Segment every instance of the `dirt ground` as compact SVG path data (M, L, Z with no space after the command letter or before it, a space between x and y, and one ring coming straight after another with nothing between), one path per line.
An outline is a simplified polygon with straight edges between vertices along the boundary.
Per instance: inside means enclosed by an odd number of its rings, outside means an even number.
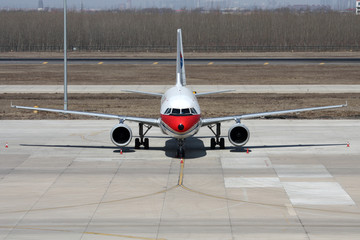
M338 109L277 116L271 118L314 119L356 119L360 118L360 94L219 94L217 95L198 97L203 117L213 117L281 110L330 105L344 104L347 100L349 103L349 107ZM145 117L159 117L160 105L160 99L157 97L135 94L69 94L69 110L73 110L126 115ZM90 117L73 115L65 115L45 112L33 113L33 111L10 108L11 101L15 105L34 106L63 109L63 94L2 94L0 97L0 119L91 119Z
M332 65L328 64L322 65L315 64L301 65L195 65L191 64L186 66L187 82L191 85L220 85L263 84L283 84L287 85L296 84L360 84L359 69L359 65ZM69 84L78 85L139 85L143 84L150 85L172 85L175 81L175 75L176 69L175 65L123 64L108 64L100 65L96 64L74 65L72 64L68 66L68 80ZM0 85L16 85L20 84L43 85L59 85L63 84L63 65L59 64L42 65L38 64L4 64L0 66Z
M297 65L186 65L187 84L196 85L286 84L360 84L360 78L358 72L358 65L332 65L328 64L322 65L315 64ZM297 115L279 116L274 118L331 119L360 119L360 94L237 94L230 93L199 97L199 102L203 112L203 117L212 117L309 107L344 104L347 100L350 106L340 109L302 113ZM149 84L170 85L174 84L176 67L172 65L118 64L103 64L75 65L71 64L68 68L69 84L78 85L124 85L129 84L134 85ZM159 117L160 99L155 97L133 94L69 94L69 110L75 110L147 117ZM30 111L9 108L11 101L16 105L34 106L63 109L63 94L0 94L0 119L84 119L89 118L84 116L73 116L42 112L36 114ZM18 84L33 85L63 85L63 65L7 64L0 66L0 85L14 85ZM344 53L227 53L220 54L192 53L196 57L338 57L360 57L360 53L354 52ZM169 57L174 58L174 54L140 53L120 53L95 53L69 53L74 57ZM61 53L35 53L16 53L0 53L0 57L61 57Z
M295 58L299 57L306 58L310 58L314 57L317 58L328 57L330 58L343 57L347 58L360 57L360 52L352 51L345 52L215 52L184 52L185 62L187 58L243 58L247 57L268 58L278 57ZM89 52L83 51L68 51L68 58L176 58L176 52L171 53L149 52L112 52L90 51ZM0 58L63 58L63 52L0 52Z

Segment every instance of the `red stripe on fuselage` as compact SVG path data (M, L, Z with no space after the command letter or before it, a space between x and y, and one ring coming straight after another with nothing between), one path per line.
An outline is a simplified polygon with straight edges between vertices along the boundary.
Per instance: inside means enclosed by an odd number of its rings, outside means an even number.
M165 115L161 115L161 120L169 127L174 131L180 133L184 133L191 129L192 128L198 123L200 119L200 115L181 116ZM179 129L179 125L183 125L183 129Z

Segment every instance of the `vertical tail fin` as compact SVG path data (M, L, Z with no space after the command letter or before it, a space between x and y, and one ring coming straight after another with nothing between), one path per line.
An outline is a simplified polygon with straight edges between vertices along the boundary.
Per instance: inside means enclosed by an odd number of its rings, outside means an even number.
M182 34L181 29L178 29L177 32L177 57L176 76L176 84L182 86L186 86L185 68L184 63L183 53Z

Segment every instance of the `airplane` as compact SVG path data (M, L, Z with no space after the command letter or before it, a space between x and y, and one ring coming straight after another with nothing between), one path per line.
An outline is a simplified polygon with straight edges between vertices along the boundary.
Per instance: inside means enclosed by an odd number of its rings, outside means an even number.
M199 129L206 126L211 130L214 135L211 139L210 144L210 148L214 150L217 145L221 149L225 149L225 141L221 134L221 123L227 121L235 120L235 124L230 127L228 131L228 139L233 146L240 147L244 146L250 139L250 130L240 121L243 119L257 118L274 115L294 113L309 111L346 107L347 103L344 105L338 105L307 108L288 110L229 116L210 118L202 118L201 111L197 98L205 95L228 92L233 90L200 93L192 92L186 85L185 69L181 29L177 29L177 48L176 71L176 84L163 94L129 90L123 90L128 92L152 95L152 96L161 97L161 101L160 118L152 118L125 116L110 114L64 110L59 109L39 108L11 105L13 108L51 112L67 114L74 114L98 117L103 118L118 119L119 123L113 127L110 133L110 137L115 146L122 147L127 146L132 140L133 135L130 127L124 121L137 122L139 127L139 137L135 139L135 149L139 149L142 145L145 149L149 149L149 139L144 137L152 127L159 127L163 133L178 140L177 157L184 158L185 154L184 145L186 139L198 133ZM143 130L146 126L146 131Z

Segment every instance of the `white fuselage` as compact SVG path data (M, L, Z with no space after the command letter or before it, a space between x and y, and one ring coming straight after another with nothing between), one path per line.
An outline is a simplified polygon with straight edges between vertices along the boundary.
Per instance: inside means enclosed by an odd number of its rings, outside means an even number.
M160 121L160 127L163 132L168 135L175 138L179 139L183 139L192 136L198 132L201 126L201 111L196 97L194 93L187 88L180 85L176 85L165 92L161 100L161 108L160 112L161 116Z

